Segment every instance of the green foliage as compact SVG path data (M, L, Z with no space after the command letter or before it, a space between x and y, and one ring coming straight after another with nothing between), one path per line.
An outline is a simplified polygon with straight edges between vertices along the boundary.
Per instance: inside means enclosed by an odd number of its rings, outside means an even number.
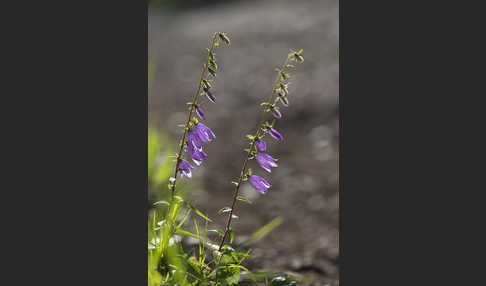
M153 203L161 204L164 200L166 205L169 200L170 194L167 190L167 186L169 185L169 178L173 175L176 156L174 152L175 149L173 143L172 145L164 133L158 131L153 127L149 127L148 134L148 183L149 201ZM181 196L187 196L190 190L186 186L186 181L181 181L178 185L178 194Z
M204 77L204 70L194 101L189 103L190 112L184 135L179 146L179 154L175 154L166 137L151 127L148 132L148 182L150 207L148 221L148 286L168 285L215 286L229 286L252 283L256 285L260 282L272 286L293 286L306 280L287 274L268 272L258 272L254 273L243 265L244 261L250 258L251 248L256 242L262 239L283 222L282 217L277 217L259 229L245 242L235 245L235 232L230 226L231 219L238 219L229 206L219 210L220 215L228 213L229 220L225 231L214 229L208 230L208 224L213 221L203 212L188 201L189 194L184 187L184 180L180 180L176 190L177 173L175 170L183 150L184 140L191 122L197 122L197 118L190 120L193 109L198 104L197 100L201 86L205 94L210 95L211 80ZM275 108L275 103L271 104L274 94L278 96L279 100L288 104L286 98L288 94L287 83L281 82L290 78L290 74L284 72L289 60L303 62L302 49L298 52L291 52L281 69L270 100L263 104L267 108ZM215 33L205 66L214 79L218 68L213 50L221 41L229 46L231 40L223 33ZM232 206L234 206L237 200L252 204L249 199L237 194L241 182L246 181L253 171L249 168L246 173L244 169L238 182L233 182L237 187ZM155 66L149 63L149 85L152 81ZM210 239L207 233L216 233L216 237L221 238L220 244ZM259 130L267 129L274 125L274 120L271 124L266 121L264 126L260 124ZM260 138L258 132L255 136L249 135L252 145ZM188 246L184 238L196 240L198 244ZM252 157L256 151L248 149L248 158ZM224 243L228 234L229 245Z

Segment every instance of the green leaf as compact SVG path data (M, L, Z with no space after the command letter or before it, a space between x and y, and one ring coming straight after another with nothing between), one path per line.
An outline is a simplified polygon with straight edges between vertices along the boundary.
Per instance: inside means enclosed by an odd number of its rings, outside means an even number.
M251 204L253 203L247 198L243 196L237 196L237 200L238 200Z
M295 280L289 279L287 277L283 276L275 276L270 282L270 286L295 286L297 285Z
M229 231L230 239L230 243L233 243L234 237L234 232L230 227Z
M244 246L249 246L260 240L270 233L273 230L277 227L283 222L283 218L281 217L277 217L259 229L254 233L252 234L248 240L243 243Z
M224 232L220 230L214 229L210 230L207 231L209 232L214 232L218 234L218 235L222 237L224 236Z
M170 206L170 203L164 200L159 200L161 201L158 201L153 204L154 206L157 205L163 205Z
M181 229L177 229L175 232L175 234L191 237L196 239L204 241L204 238L202 237L187 231Z
M185 205L191 209L197 214L204 219L210 222L212 222L212 220L205 215L199 210L186 201L185 204Z
M232 209L229 207L225 207L221 208L218 212L218 214L222 214L228 212L230 212Z
M240 269L239 265L232 264L232 258L228 255L223 255L221 259L221 261L220 265L225 265L223 266L218 267L216 274L216 280L218 281L222 281L222 283L221 284L226 286L231 285L238 285L238 283L240 279Z
M191 209L187 209L187 210L184 215L182 220L181 221L177 226L176 228L180 228L184 223L188 217L189 213L190 215Z

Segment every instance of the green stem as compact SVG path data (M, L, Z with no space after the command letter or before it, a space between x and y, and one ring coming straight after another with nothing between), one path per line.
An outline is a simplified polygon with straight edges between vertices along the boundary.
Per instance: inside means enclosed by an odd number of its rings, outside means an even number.
M266 112L267 114L266 107L262 114L256 133L249 149L248 154L245 160L242 168L240 174L234 193L231 209L228 218L225 231L220 243L219 247L219 251L221 251L230 228L231 223L233 214L235 207L239 191L240 186L245 175L246 169L252 153L252 151L255 147L256 141L262 129L264 123L265 117ZM273 99L277 89L280 85L280 81L281 77L280 72L279 72L273 88L272 93L267 103L271 103ZM287 66L292 54L290 53L279 71L283 72Z

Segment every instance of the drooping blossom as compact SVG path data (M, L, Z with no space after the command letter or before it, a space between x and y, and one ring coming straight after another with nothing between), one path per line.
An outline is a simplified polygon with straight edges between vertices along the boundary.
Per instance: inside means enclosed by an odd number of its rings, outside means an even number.
M197 106L196 109L196 113L198 117L202 120L206 119L205 118L205 115L203 111L200 107Z
M191 130L187 132L188 144L193 146L197 149L201 149L203 145L201 140L198 134L195 130Z
M187 146L189 155L194 162L195 164L199 166L206 157L206 154L204 153L202 148L203 144L198 134L195 130L189 130L187 134L188 142Z
M199 122L194 125L194 129L196 133L199 137L201 141L205 143L209 143L211 140L215 138L215 135L210 128Z
M271 167L275 167L279 166L276 163L277 159L274 159L273 157L266 153L262 152L258 152L256 159L256 160L260 166L261 167L268 172L272 173L271 172Z
M201 147L200 149L196 148L193 144L188 144L188 152L190 156L194 163L198 166L200 166L203 160L205 160L207 156L202 149Z
M266 144L262 139L258 139L260 140L257 140L255 144L260 151L265 151L266 149Z
M187 161L183 159L182 158L181 163L180 161L178 169L181 171L181 177L188 176L186 177L191 178L192 176L192 172L191 170L195 168Z
M249 181L253 188L258 191L262 194L265 194L271 185L264 179L263 178L256 175L252 175L249 177Z
M274 117L278 119L282 118L282 115L280 111L278 110L280 109L275 108L273 110L272 108L272 113Z
M273 128L270 128L269 133L273 138L279 141L283 141L284 138L283 137L278 131Z
M209 100L213 103L215 103L216 99L212 93L208 90L208 91L205 92L206 95Z

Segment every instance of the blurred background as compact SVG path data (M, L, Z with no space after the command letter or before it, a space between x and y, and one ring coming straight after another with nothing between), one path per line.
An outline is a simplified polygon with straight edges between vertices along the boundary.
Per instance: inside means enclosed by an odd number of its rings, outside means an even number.
M193 172L194 178L191 182L191 202L215 221L210 228L224 229L225 217L218 214L220 208L230 205L234 188L230 182L238 177L245 157L243 150L247 145L246 134L254 134L261 112L260 103L268 98L277 74L274 69L282 64L291 48L297 51L302 48L305 61L290 72L293 76L289 88L290 107L280 107L284 117L277 122L276 128L286 138L283 142L267 139L268 153L279 159L279 166L270 174L257 167L256 162L251 162L250 166L255 172L268 180L273 185L266 195L260 195L247 184L241 185L241 194L253 200L252 205L239 202L235 212L240 218L231 223L236 232L236 241L241 240L279 215L284 219L283 223L255 246L248 264L251 268L290 271L310 276L316 285L338 285L339 248L338 151L339 116L338 111L338 47L338 0L300 1L281 0L251 1L155 0L150 2L148 16L149 96L149 126L159 134L167 153L173 152L183 133L178 124L184 124L187 117L186 102L191 101L196 89L210 39L214 32L225 32L232 39L230 48L222 46L216 50L219 69L212 90L217 99L217 104L203 106L206 113L205 124L213 130L217 138L204 149L209 158ZM164 171L157 175L162 178L172 172L172 165L168 164ZM160 191L150 190L149 200L153 202Z

